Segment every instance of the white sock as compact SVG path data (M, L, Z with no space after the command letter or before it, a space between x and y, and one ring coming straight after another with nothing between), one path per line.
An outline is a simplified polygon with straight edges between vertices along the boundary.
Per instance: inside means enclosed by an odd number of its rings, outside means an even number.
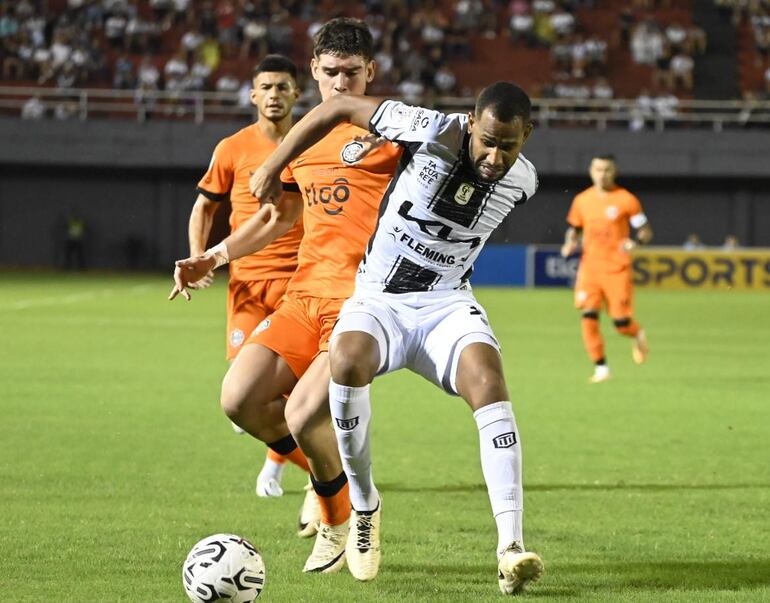
M488 405L474 412L474 417L479 428L481 464L498 532L498 555L514 540L518 541L523 549L523 502L521 445L511 405L507 400Z
M258 478L260 482L267 481L270 479L275 479L280 484L285 465L285 463L278 463L269 458L266 457L262 468L260 471Z
M369 424L371 416L371 408L369 394L370 386L354 387L340 385L331 380L329 388L330 409L343 467L349 481L350 496L352 507L357 511L374 511L378 505L379 495L372 481L369 439Z

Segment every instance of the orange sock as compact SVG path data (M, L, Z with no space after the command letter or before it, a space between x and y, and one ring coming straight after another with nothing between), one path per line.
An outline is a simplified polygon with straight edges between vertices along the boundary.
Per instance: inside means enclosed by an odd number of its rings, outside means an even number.
M267 458L271 461L277 464L283 464L287 461L287 457L276 452L268 447L267 450Z
M351 508L349 493L349 486L347 481L342 488L335 494L328 497L318 495L321 511L321 520L324 524L336 526L341 524L349 519Z
M598 320L598 316L592 315L584 315L581 321L581 327L584 346L589 356L594 363L604 358L604 346L603 339L601 334Z
M640 329L640 325L636 321L632 319L623 319L621 320L615 321L616 328L618 332L628 337L635 337L638 333Z
M311 471L310 470L307 459L302 451L298 446L292 451L283 457L307 473Z

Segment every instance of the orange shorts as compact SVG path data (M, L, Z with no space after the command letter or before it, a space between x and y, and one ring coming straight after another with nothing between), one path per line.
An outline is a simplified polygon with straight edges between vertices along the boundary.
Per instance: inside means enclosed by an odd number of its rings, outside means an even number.
M227 308L227 360L233 360L248 337L261 322L280 307L289 279L277 279L254 281L241 281L231 278L228 285Z
M289 292L285 297L279 309L262 322L253 334L248 338L247 343L257 343L270 349L283 358L297 377L301 377L319 353L328 350L329 339L341 308L347 298L317 298Z
M581 266L578 271L575 286L575 306L582 310L601 310L604 303L610 316L615 319L633 317L633 294L632 273L631 269L622 270L618 272L611 273L586 270Z

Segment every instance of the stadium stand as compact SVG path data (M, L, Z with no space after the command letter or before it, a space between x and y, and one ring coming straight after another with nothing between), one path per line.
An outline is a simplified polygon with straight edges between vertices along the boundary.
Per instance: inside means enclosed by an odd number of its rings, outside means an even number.
M483 85L502 78L516 81L538 99L583 103L581 111L608 105L614 99L635 99L636 125L655 119L663 121L681 113L688 99L741 98L764 100L770 88L770 13L767 0L715 0L713 4L679 0L412 0L320 1L282 0L0 0L0 64L4 89L2 106L17 109L20 99L31 104L25 116L36 117L47 93L29 94L32 88L74 92L51 109L60 117L86 114L79 89L89 88L89 114L95 101L116 104L116 116L130 105L171 118L202 114L189 93L214 92L213 104L248 113L248 80L252 65L267 52L287 53L302 66L308 64L312 35L326 19L344 14L365 19L377 41L378 76L372 93L398 95L409 101L431 104L438 98L471 96ZM733 93L730 78L721 77L721 87L703 87L708 78L696 78L699 63L710 66L715 60L730 61L738 74ZM716 32L727 22L737 41L737 50L721 51L718 57L707 55L709 26ZM301 107L315 103L311 85ZM132 90L132 95L106 94L107 90ZM701 3L709 6L715 18L704 17ZM9 85L20 87L18 95L6 90ZM558 110L565 103L551 103Z

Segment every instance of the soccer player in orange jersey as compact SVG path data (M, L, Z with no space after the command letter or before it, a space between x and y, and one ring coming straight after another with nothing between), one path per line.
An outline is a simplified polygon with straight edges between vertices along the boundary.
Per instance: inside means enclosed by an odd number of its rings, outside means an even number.
M268 55L255 67L251 100L260 115L257 122L220 141L216 147L208 169L197 185L198 196L191 212L188 231L191 257L201 255L205 250L215 213L226 198L231 202L230 224L232 233L245 223L261 206L248 189L249 176L279 144L292 125L292 109L299 95L296 64L281 55ZM261 321L278 308L289 280L297 267L297 253L303 232L301 220L287 233L257 253L231 263L227 302L227 360L232 362L246 339ZM257 480L256 491L259 496L281 496L283 492L280 486L283 467L287 459L309 472L307 461L299 450L286 457L269 446L267 457ZM213 278L213 271L193 287L198 289L209 287Z
M632 271L630 252L639 244L646 244L652 239L653 233L638 199L627 190L616 184L617 166L613 155L597 155L592 158L589 173L594 185L575 196L567 217L568 227L561 253L565 258L576 252L582 243L582 255L575 285L575 305L582 313L582 336L587 353L596 366L589 382L595 383L607 381L610 377L598 320L603 303L618 332L633 339L632 354L636 364L644 363L648 354L648 345L644 331L634 319ZM630 236L633 229L636 236Z
M309 459L314 487L319 499L322 517L314 548L305 565L305 572L334 572L343 567L350 509L347 480L342 468L328 405L329 370L328 341L342 304L353 293L356 270L376 223L379 206L400 158L401 150L390 144L381 145L362 157L361 151L368 147L368 131L347 123L337 126L328 136L291 162L284 176L284 188L302 192L305 234L299 249L298 268L288 286L283 306L259 325L233 363L223 383L221 405L230 419L256 437L272 418L263 410L278 394L292 390L284 411L291 434ZM326 23L315 36L311 70L324 99L343 94L363 95L375 72L372 37L366 26L356 19L339 18ZM277 228L291 220L296 208L284 195L274 207L264 207L241 229L203 255L177 262L171 299L180 293L187 297L186 287L213 267L252 252L271 240ZM252 177L251 190L256 190L255 182L265 175L261 166Z

